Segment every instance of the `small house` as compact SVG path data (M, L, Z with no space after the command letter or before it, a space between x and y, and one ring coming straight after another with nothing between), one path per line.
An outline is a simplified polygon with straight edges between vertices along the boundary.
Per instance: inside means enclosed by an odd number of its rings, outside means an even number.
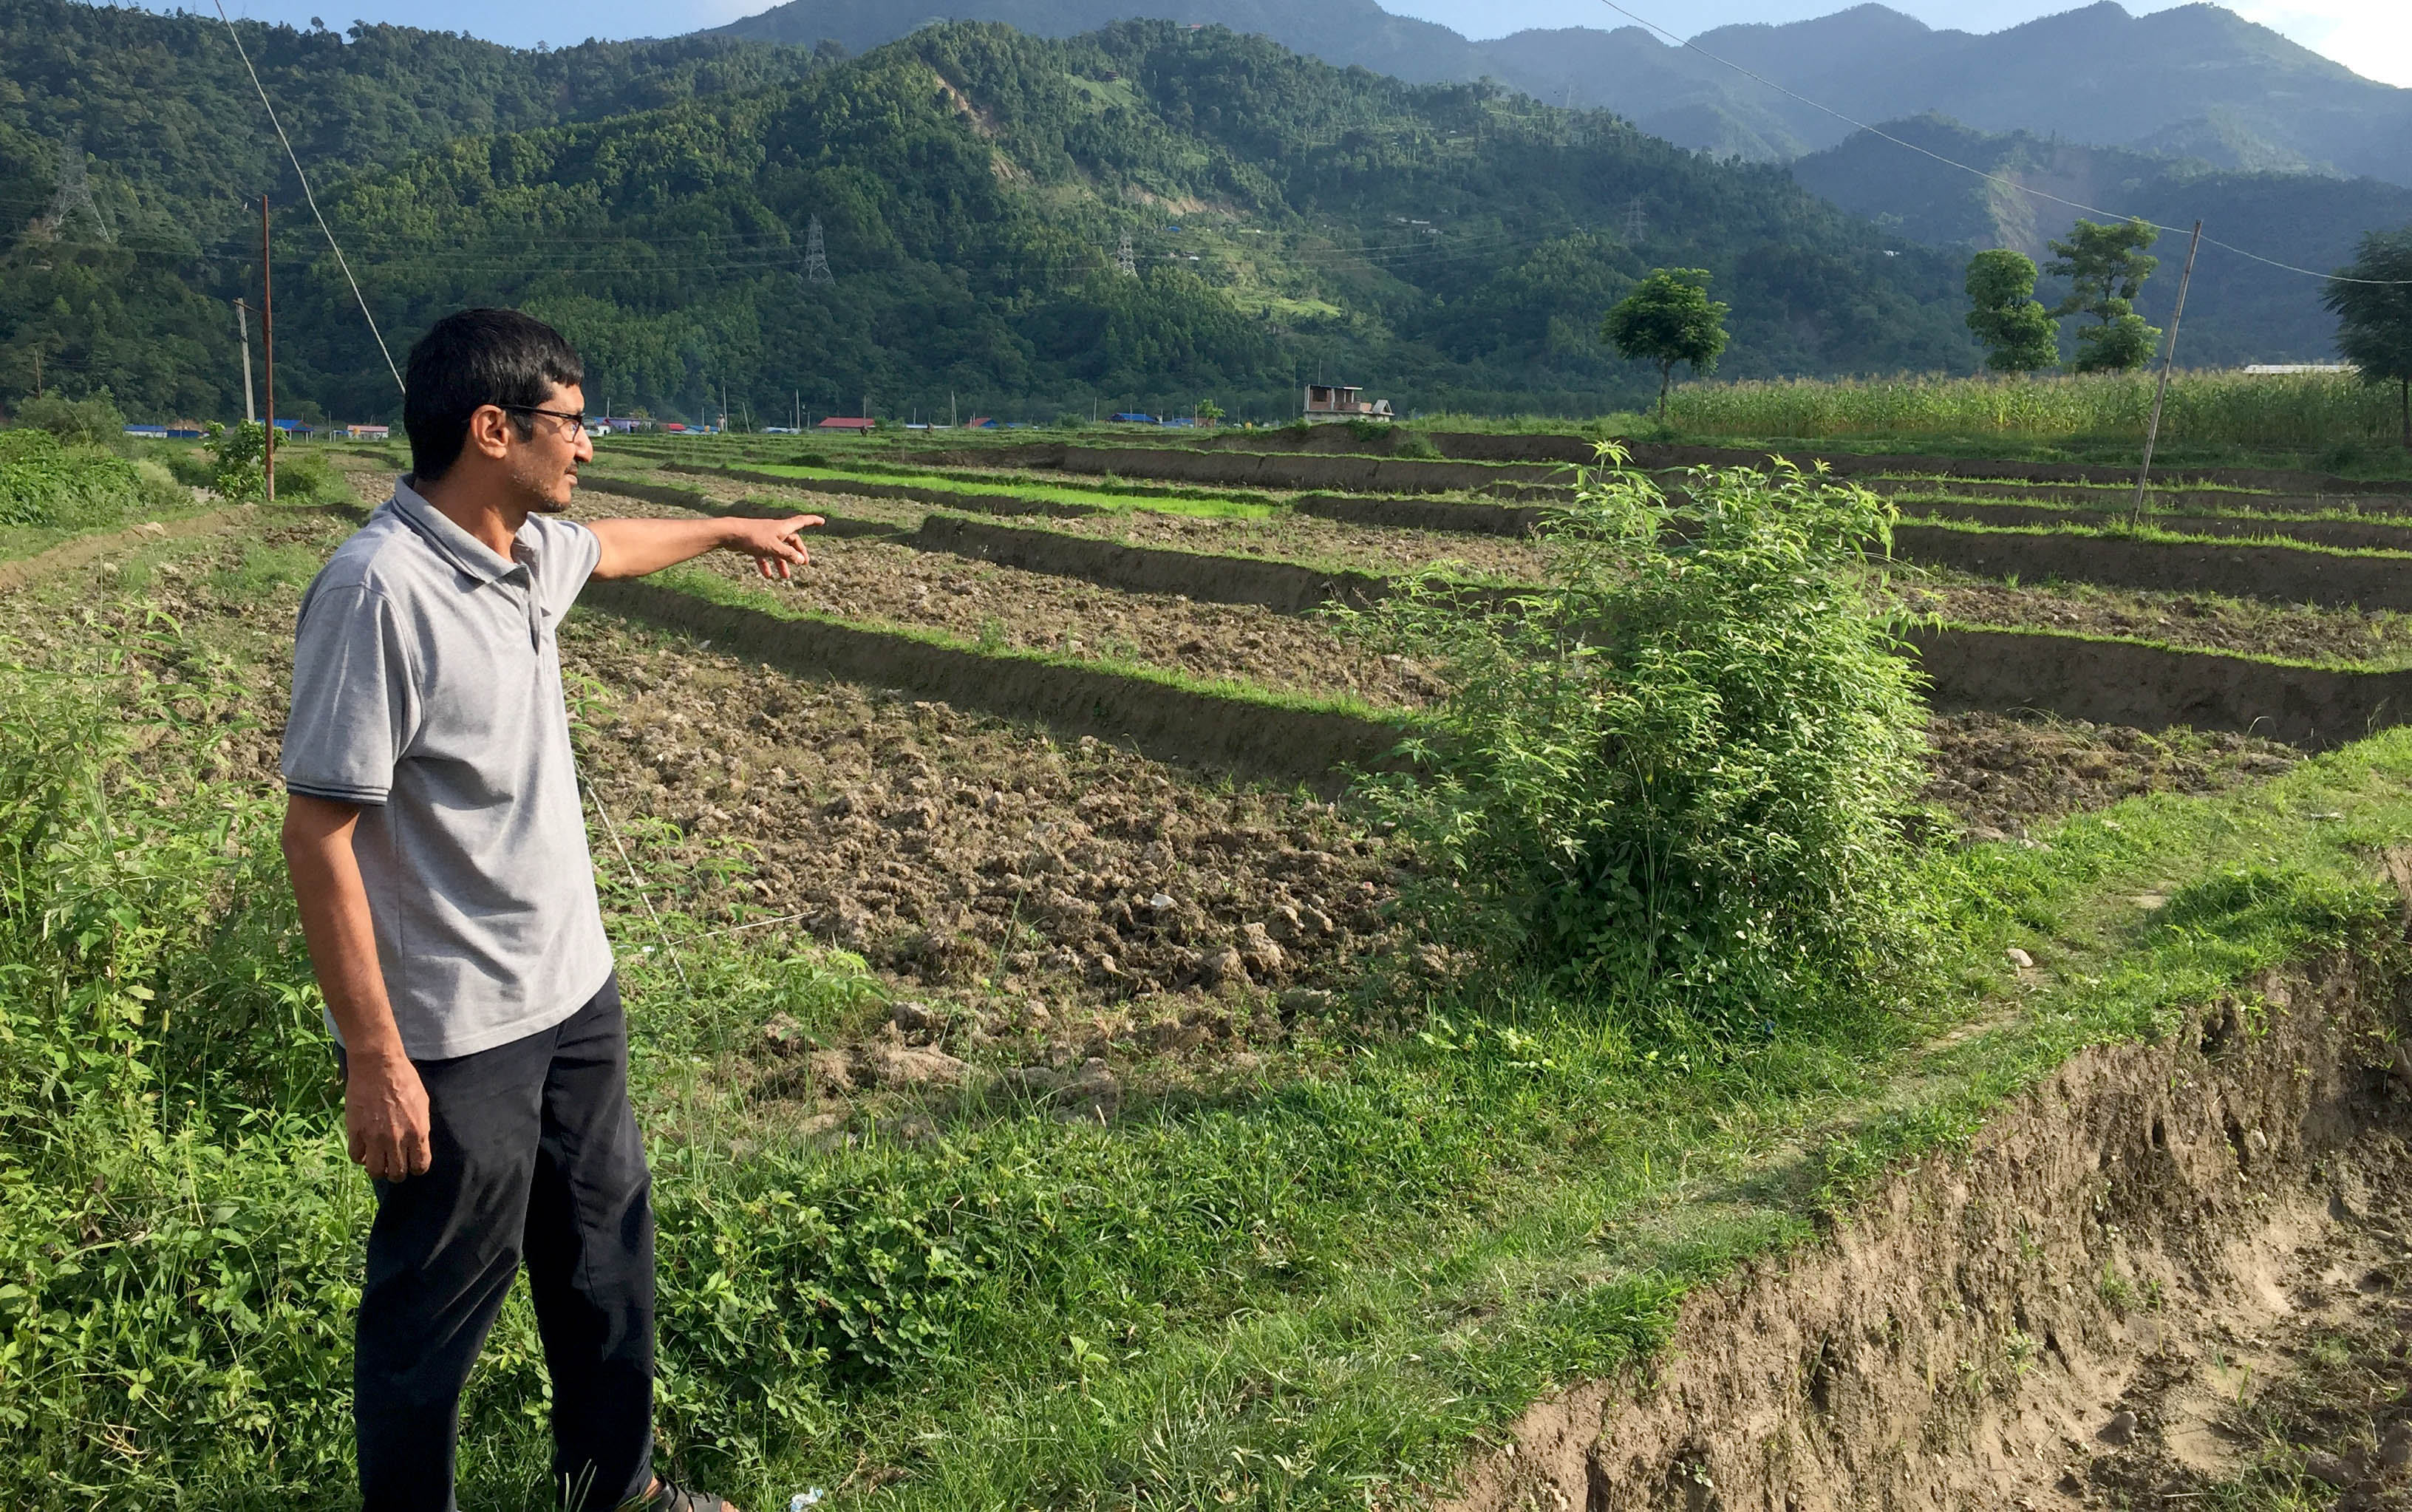
M1360 400L1360 389L1357 386L1314 384L1305 387L1303 415L1309 422L1360 418L1388 420L1393 418L1388 400L1366 402Z
M844 417L831 416L817 422L816 429L841 431L869 432L875 428L874 420L867 417Z

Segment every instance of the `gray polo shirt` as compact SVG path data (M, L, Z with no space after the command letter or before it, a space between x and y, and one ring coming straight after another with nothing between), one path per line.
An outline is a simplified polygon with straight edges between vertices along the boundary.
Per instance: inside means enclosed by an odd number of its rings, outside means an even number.
M537 515L524 521L507 561L428 505L404 479L363 528L346 540L307 589L298 621L291 709L280 765L290 792L361 806L353 844L372 911L380 966L404 1046L413 1060L447 1059L509 1042L566 1020L604 986L613 965L596 899L566 712L555 629L599 559L600 542L586 527Z

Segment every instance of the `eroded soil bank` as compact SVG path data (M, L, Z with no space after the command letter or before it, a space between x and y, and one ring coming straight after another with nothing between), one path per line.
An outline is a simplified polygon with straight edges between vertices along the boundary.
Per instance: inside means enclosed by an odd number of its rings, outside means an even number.
M1901 1172L1813 1248L1745 1270L1689 1303L1654 1377L1592 1384L1532 1409L1507 1447L1478 1461L1455 1512L1664 1507L1802 1512L1842 1507L2399 1506L2412 1500L2412 1409L2402 1325L2412 1309L2412 1096L2394 1041L2412 1007L2400 971L2340 956L2204 1006L2161 1041L2088 1050L1998 1116L1967 1147Z

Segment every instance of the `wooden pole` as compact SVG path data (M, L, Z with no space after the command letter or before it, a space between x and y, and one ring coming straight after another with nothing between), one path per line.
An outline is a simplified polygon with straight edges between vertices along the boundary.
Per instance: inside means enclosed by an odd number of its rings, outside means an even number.
M268 198L264 194L260 200L262 234L263 328L266 418L264 439L264 494L266 503L272 506L275 500L274 467L276 428L273 377L273 315L270 241L270 216Z
M2202 222L2199 219L2194 226L2187 257L2182 273L2163 362L2148 423L2148 431L2132 506L2132 514L2140 519L2144 509L2150 469L2155 446L2190 277L2201 239Z
M250 355L247 323L247 305L243 300L238 299L232 301L238 316L238 330L243 373L243 384L245 399L245 418L247 422L257 422L258 417Z

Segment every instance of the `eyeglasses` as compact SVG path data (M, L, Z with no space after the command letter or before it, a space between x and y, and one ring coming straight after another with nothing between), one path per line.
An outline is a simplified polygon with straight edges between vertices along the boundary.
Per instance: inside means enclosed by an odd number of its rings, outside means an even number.
M588 417L583 412L570 412L549 409L537 406L518 404L498 404L494 406L509 412L546 417L566 422L571 431L583 431Z

